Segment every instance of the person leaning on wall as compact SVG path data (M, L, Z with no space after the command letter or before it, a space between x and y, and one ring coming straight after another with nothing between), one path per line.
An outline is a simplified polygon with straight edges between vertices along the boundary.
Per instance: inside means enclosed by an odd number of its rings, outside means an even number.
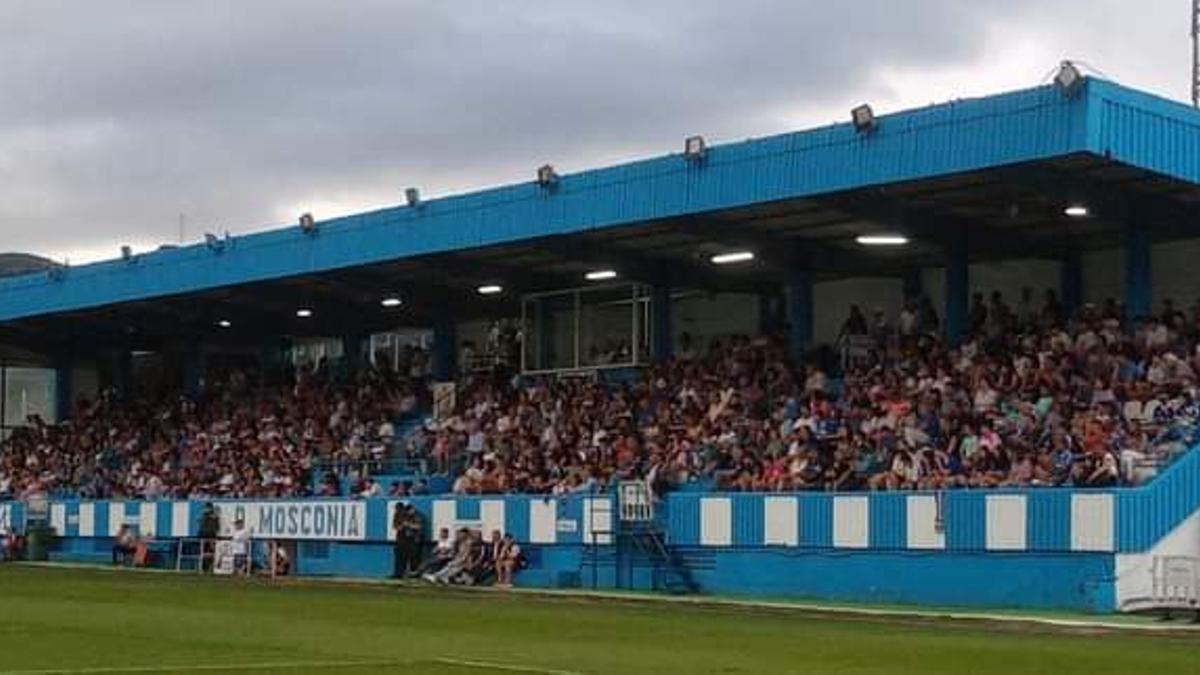
M210 501L204 505L200 520L199 536L200 540L200 555L202 572L212 572L215 556L216 541L219 535L220 525L219 515L214 505Z

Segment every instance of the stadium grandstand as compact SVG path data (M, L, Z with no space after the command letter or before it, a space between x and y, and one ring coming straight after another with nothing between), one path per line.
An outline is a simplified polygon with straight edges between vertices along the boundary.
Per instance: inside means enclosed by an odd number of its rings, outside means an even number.
M433 581L463 580L472 537L497 537L493 564L509 555L520 586L619 588L887 602L1115 611L1196 607L1200 594L1200 286L1193 273L1200 242L1200 112L1081 73L1066 62L1051 85L880 116L864 105L838 125L721 146L690 136L679 153L566 176L544 165L526 183L426 201L411 188L403 205L333 220L303 213L293 226L77 266L0 255L0 419L0 527L28 534L36 557L91 562L144 542L143 562L178 569L206 569L209 538L249 536L263 545L247 562L302 575L387 577L404 547L451 534Z

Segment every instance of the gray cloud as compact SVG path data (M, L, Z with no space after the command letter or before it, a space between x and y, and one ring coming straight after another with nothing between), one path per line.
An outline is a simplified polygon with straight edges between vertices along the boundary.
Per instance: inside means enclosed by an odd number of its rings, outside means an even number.
M795 110L827 111L832 120L850 103L879 94L873 76L885 68L934 69L947 64L970 64L982 70L1005 66L986 38L997 25L1016 26L1078 50L1099 43L1126 18L1139 18L1137 40L1149 40L1176 25L1173 13L1126 7L1117 1L1036 3L1031 0L793 1L531 2L241 2L169 3L126 0L29 3L0 0L0 231L9 250L71 251L174 239L177 213L188 213L194 239L203 227L241 232L268 226L293 205L369 206L398 200L401 186L419 184L429 194L526 178L530 167L549 160L568 170L673 149L693 131L726 140L788 130L778 124ZM1140 76L1142 53L1119 43L1101 53L1130 54Z

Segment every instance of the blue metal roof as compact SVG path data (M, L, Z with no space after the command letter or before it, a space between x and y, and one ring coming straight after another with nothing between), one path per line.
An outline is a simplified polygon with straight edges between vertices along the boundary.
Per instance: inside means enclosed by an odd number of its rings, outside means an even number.
M117 260L70 268L60 279L41 272L0 280L0 321L314 273L429 254L511 243L545 236L632 225L648 221L942 176L1087 152L1185 181L1200 183L1200 113L1186 106L1091 78L1079 95L1068 99L1050 85L978 99L962 100L881 117L876 132L860 135L849 123L713 147L702 164L688 162L676 154L564 176L552 190L530 182L423 202L418 208L396 207L320 222L317 234L307 235L295 226L233 238L219 254L203 244L139 255L133 263Z

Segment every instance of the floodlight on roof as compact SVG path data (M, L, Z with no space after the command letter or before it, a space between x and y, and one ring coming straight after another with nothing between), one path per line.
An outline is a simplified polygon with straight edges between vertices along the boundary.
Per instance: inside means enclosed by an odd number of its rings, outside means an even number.
M1085 81L1085 77L1079 69L1071 60L1062 61L1054 78L1054 82L1065 97L1070 98L1074 97L1082 88Z
M559 176L556 172L553 166L549 164L545 164L537 169L536 176L537 183L543 187L551 187L557 184L559 180Z
M909 243L908 237L902 234L889 233L885 234L881 234L861 235L855 238L857 243L864 246L903 246Z
M317 230L317 225L315 220L311 213L305 212L299 218L298 223L302 232L306 234L315 234Z
M704 137L699 135L693 135L685 139L684 150L684 156L688 161L695 162L701 162L706 158L707 152L707 146Z
M856 130L860 133L868 133L874 131L878 124L872 108L869 104L863 104L856 107L851 110L851 119Z
M735 251L713 255L710 259L713 264L720 265L727 265L748 262L754 260L755 254L751 251Z
M121 248L121 258L126 262L131 262L133 259L133 253L132 248L128 245L122 245Z
M226 248L226 242L213 233L207 233L204 235L206 246L215 253L220 253Z
M409 207L417 207L420 203L420 196L418 188L414 187L407 187L404 192L406 202Z

